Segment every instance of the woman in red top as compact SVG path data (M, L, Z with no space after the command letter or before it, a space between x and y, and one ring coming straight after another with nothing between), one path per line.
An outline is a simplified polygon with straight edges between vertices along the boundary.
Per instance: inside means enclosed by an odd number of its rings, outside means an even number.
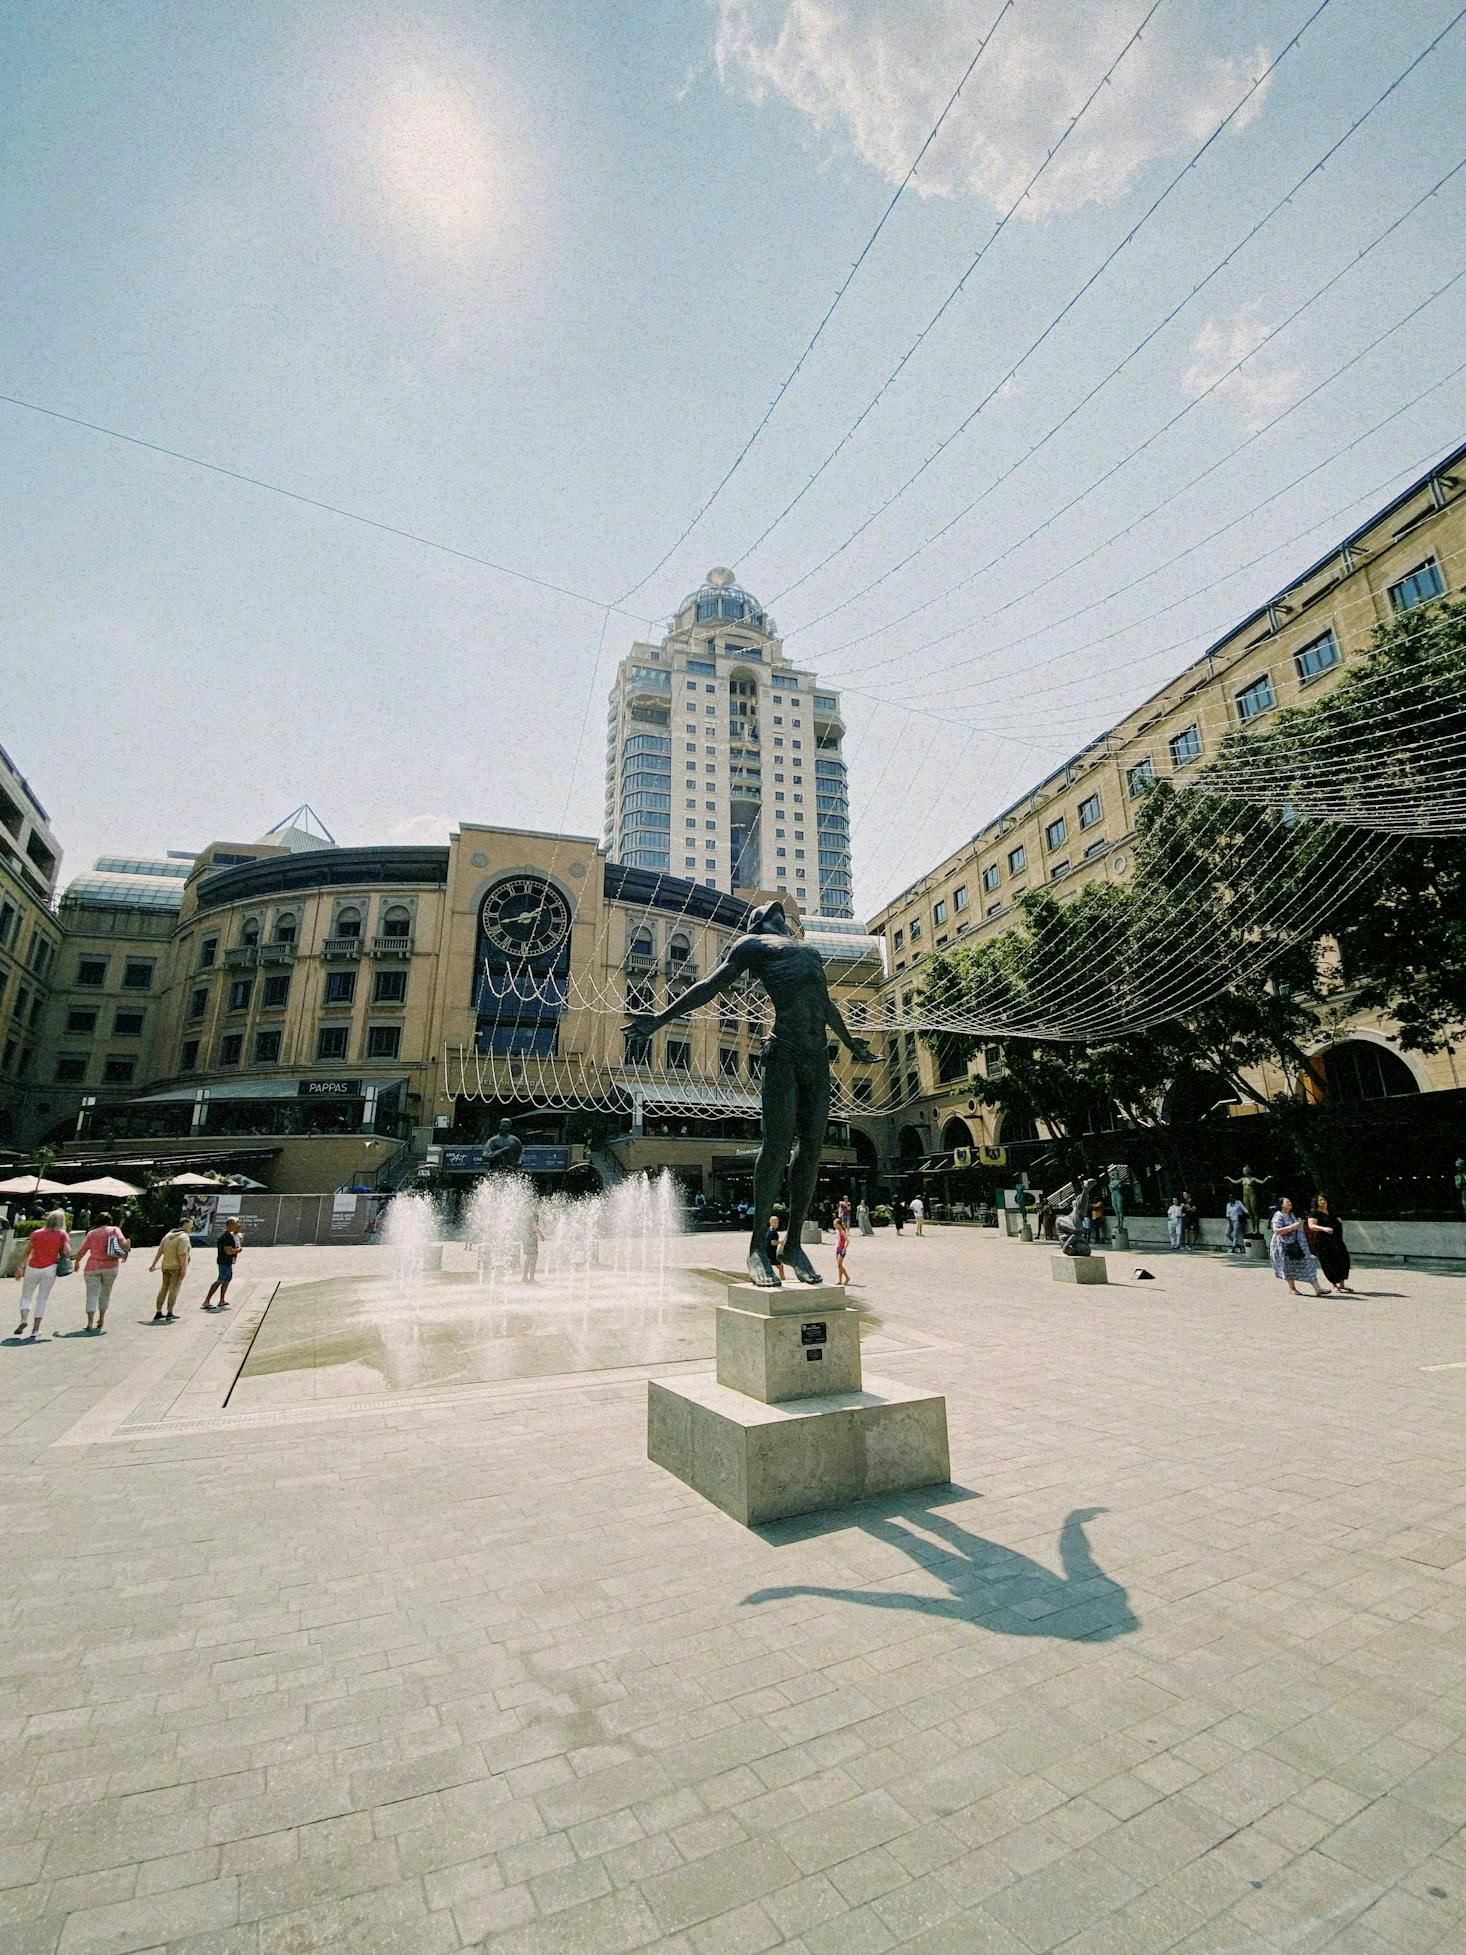
M83 1272L85 1289L86 1331L101 1334L105 1333L105 1317L120 1265L130 1249L130 1244L110 1213L103 1212L86 1235L76 1258L77 1269Z
M46 1215L43 1226L32 1233L29 1239L26 1255L15 1274L21 1278L20 1321L14 1336L23 1337L33 1313L30 1341L36 1340L51 1291L57 1276L61 1254L70 1254L65 1212L57 1208Z

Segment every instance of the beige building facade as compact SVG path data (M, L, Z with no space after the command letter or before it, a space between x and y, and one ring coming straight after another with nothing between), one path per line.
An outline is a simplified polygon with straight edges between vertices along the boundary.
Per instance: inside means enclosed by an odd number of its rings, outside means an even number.
M1034 786L870 920L882 943L886 970L883 1003L897 1014L912 1006L923 961L934 952L1011 928L1023 892L1048 886L1061 898L1098 879L1124 880L1132 871L1134 818L1145 791L1158 779L1180 779L1215 754L1227 734L1321 695L1366 654L1376 625L1461 590L1466 576L1466 450L1463 445L1253 612L1131 713ZM972 1097L969 1075L984 1071L983 1055L942 1072L937 1057L910 1032L891 1035L897 1155L908 1158L959 1145L1001 1143L1001 1124ZM1443 1090L1463 1084L1460 1055L1405 1053L1385 1021L1354 1019L1344 1010L1320 1026L1317 1048L1323 1092L1368 1099L1402 1092Z
M747 992L670 1026L641 1048L624 1031L630 1013L660 1009L719 961L746 923L750 904L692 881L611 862L591 838L465 825L444 847L341 848L292 831L254 844L217 843L196 858L104 864L69 887L59 904L55 974L35 1055L63 1162L111 1163L145 1172L163 1162L210 1158L285 1192L390 1184L424 1163L450 1179L477 1172L484 1143L508 1117L536 1173L612 1179L624 1171L667 1166L714 1198L734 1187L756 1142L763 1002ZM872 1068L838 1051L837 1110L826 1155L832 1166L874 1163L884 1144ZM877 946L852 923L811 926L839 998L870 1000L881 981Z
M63 935L52 907L61 854L46 813L23 774L0 747L0 1148L27 1148L37 1142L51 1113L43 1051L49 998Z

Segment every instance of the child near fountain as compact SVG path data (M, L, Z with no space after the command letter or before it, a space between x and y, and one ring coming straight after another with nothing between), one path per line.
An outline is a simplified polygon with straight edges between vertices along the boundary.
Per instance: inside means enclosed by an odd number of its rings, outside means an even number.
M849 1246L848 1206L842 1203L835 1222L835 1255L837 1275L836 1280L837 1286L846 1286L850 1281L844 1260Z
M780 1221L777 1213L769 1217L768 1242L768 1255L777 1271L781 1283L786 1280L779 1244L780 1228Z

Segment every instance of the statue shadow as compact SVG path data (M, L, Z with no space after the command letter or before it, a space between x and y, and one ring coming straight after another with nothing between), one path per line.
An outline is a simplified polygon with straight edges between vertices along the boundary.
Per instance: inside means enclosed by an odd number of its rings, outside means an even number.
M1086 1528L1105 1508L1072 1509L1061 1527L1057 1547L1060 1570L974 1533L940 1510L936 1491L867 1504L857 1515L810 1517L753 1530L775 1546L845 1530L853 1524L874 1539L903 1552L919 1568L946 1588L946 1595L875 1586L847 1587L800 1583L767 1587L744 1597L745 1606L798 1597L816 1597L881 1610L900 1610L959 1621L1002 1635L1100 1642L1130 1634L1140 1626L1125 1589L1095 1562Z

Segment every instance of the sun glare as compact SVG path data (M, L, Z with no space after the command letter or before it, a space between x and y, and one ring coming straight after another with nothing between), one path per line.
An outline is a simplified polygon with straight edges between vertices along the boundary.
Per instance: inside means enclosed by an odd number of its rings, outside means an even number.
M420 72L394 83L382 108L378 136L379 169L388 198L401 217L423 233L450 245L469 245L484 233L491 215L494 183L488 128L463 91L451 84Z

